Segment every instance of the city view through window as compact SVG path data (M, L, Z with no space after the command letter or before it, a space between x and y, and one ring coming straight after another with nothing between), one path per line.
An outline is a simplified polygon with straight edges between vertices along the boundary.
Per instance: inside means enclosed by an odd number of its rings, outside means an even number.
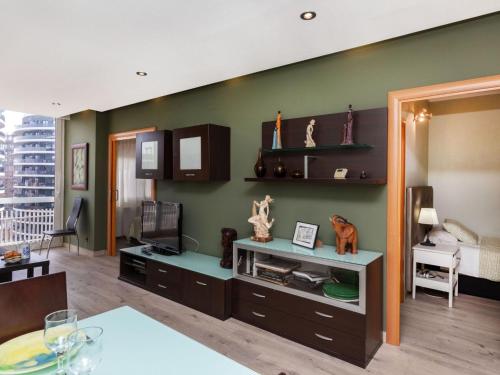
M27 114L0 109L0 245L15 245L25 241L32 242L40 239L44 231L53 229L54 215L55 169L55 119L50 117Z

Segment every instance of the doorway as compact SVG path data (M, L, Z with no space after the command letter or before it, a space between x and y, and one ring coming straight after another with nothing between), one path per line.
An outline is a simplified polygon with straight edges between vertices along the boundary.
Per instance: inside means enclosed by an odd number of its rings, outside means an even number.
M107 237L107 255L111 256L115 256L117 252L117 240L122 244L127 244L131 238L137 238L140 231L140 204L143 199L156 199L156 184L154 180L135 179L135 142L137 134L156 130L155 127L126 132L110 134L108 141L108 214Z
M480 94L498 92L500 88L500 75L481 78L389 92L388 98L388 166L387 201L387 240L386 295L386 343L394 345L400 345L400 308L403 280L404 225L405 185L405 132L402 115L402 107L404 103L439 98L455 98L473 96Z

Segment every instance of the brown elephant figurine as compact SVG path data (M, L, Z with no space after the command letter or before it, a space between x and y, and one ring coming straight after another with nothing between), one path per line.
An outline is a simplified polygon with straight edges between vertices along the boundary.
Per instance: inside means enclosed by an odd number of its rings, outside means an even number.
M346 251L349 251L356 255L358 251L357 246L358 239L357 236L357 230L355 226L344 218L338 215L334 215L329 219L336 234L336 252L341 255L344 255Z
M232 228L222 228L221 231L222 236L221 240L221 244L223 248L223 257L220 262L220 266L223 268L232 268L233 262L233 241L237 239L237 231Z

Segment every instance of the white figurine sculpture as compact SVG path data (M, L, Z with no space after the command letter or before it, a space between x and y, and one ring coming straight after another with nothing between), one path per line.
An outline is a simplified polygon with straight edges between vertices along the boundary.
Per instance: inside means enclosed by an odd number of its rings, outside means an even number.
M274 200L268 195L266 195L264 200L260 201L262 202L253 201L252 208L252 216L248 220L254 227L254 236L252 236L252 240L262 242L267 242L272 240L272 237L269 232L274 222L274 218L268 221L268 217L270 212L270 208L269 206Z
M311 119L306 129L306 140L303 142L305 143L305 147L309 148L312 147L316 147L316 144L312 137L312 134L314 130L315 120L313 119Z

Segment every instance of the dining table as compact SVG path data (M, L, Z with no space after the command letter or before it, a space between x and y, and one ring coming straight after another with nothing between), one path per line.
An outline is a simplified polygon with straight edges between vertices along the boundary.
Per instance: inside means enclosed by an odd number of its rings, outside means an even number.
M154 375L173 374L194 375L206 374L229 375L253 375L258 374L246 367L138 311L128 306L124 306L82 320L77 323L79 328L94 326L103 328L103 340L102 361L92 375ZM55 367L44 369L30 374L32 375L53 374Z

